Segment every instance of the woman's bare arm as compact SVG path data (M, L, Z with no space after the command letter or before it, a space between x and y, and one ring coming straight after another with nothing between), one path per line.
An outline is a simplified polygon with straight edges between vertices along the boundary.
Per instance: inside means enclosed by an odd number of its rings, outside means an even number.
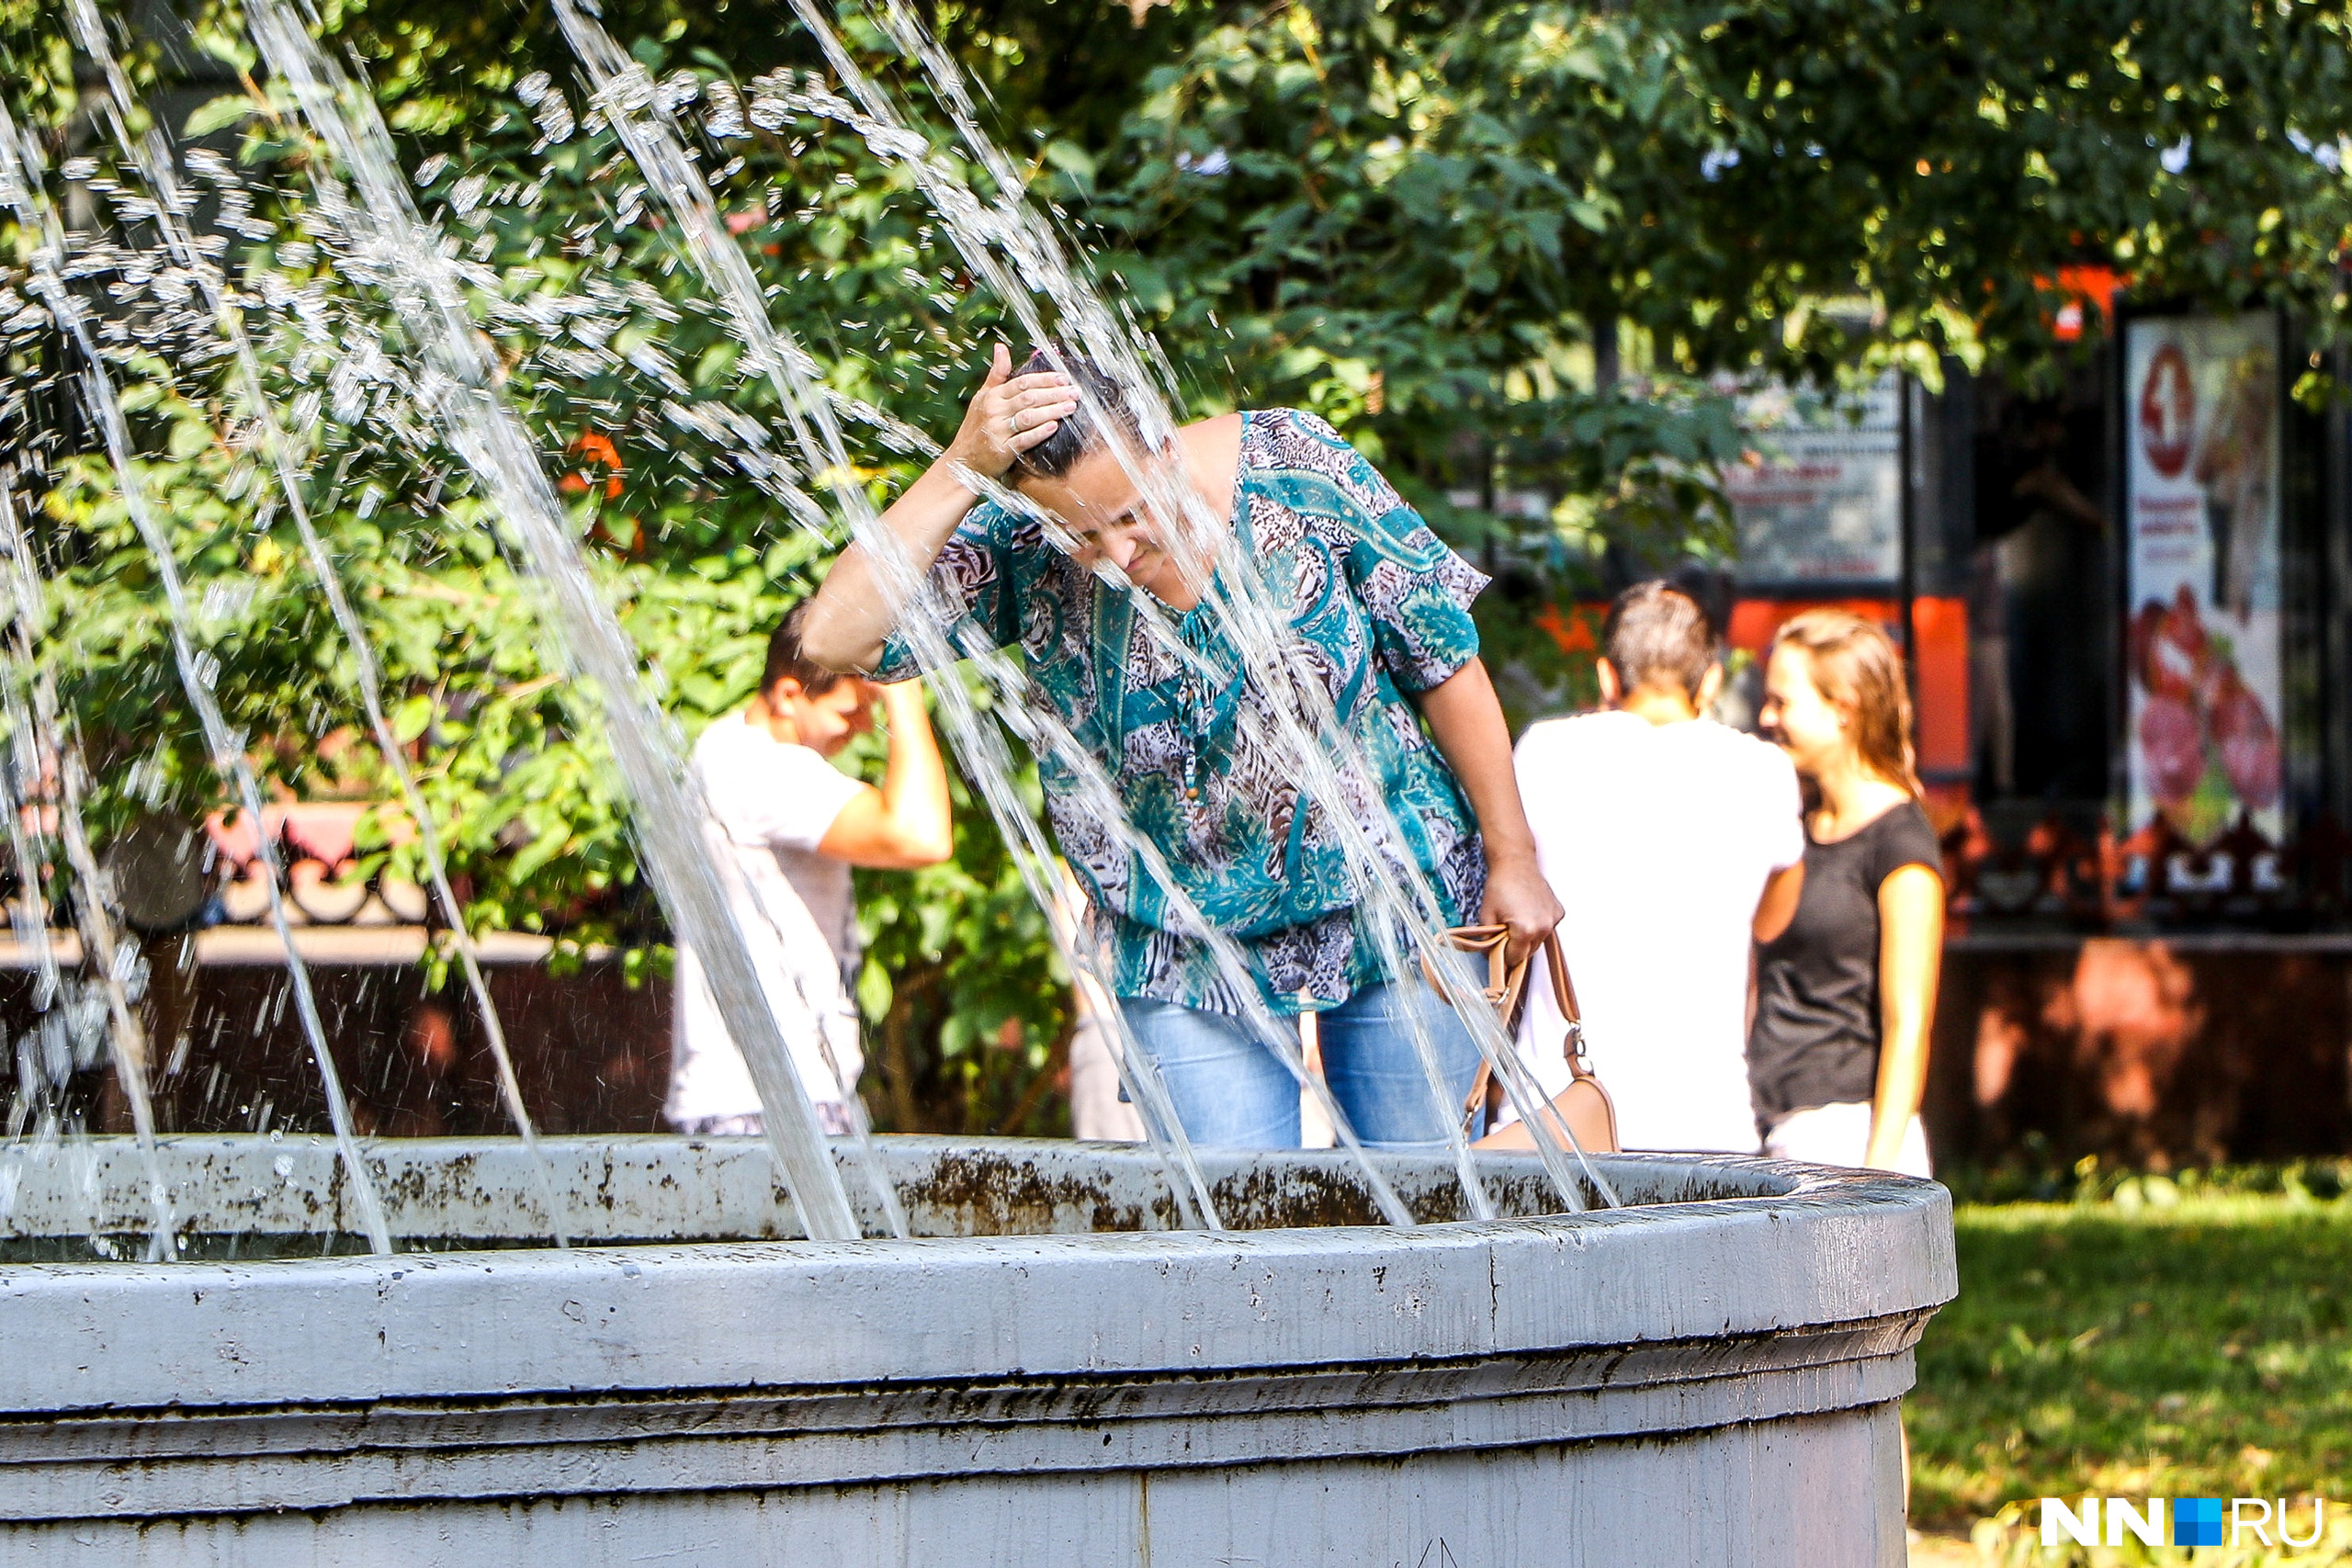
M1945 901L1942 876L1923 863L1898 867L1883 880L1877 894L1883 931L1880 959L1882 1044L1870 1135L1863 1164L1873 1168L1894 1168L1909 1122L1922 1103L1940 964Z
M1068 380L1057 372L1012 377L1009 352L1001 344L956 435L925 472L883 513L880 522L902 549L909 572L919 578L931 565L977 501L971 479L1001 479L1019 455L1048 438L1077 405ZM862 672L875 667L904 609L905 581L897 581L858 544L851 544L837 559L813 602L801 638L809 658L831 671Z
M1510 927L1509 955L1513 964L1526 957L1566 914L1538 867L1535 845L1518 787L1509 729L1483 661L1474 658L1446 680L1412 698L1440 750L1463 785L1481 833L1488 869L1487 886L1479 921Z
M1773 872L1768 877L1751 922L1752 938L1758 943L1770 942L1785 932L1792 919L1801 898L1804 880L1804 864L1801 861Z

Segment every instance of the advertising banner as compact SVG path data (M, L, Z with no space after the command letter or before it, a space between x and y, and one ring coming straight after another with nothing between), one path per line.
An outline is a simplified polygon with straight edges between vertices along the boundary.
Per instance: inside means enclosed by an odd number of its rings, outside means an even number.
M1739 579L1748 586L1815 583L1893 584L1901 577L1901 458L1897 378L1890 371L1858 400L1770 386L1740 399L1740 423L1756 435L1757 462L1727 465L1723 475L1739 537Z
M2281 710L2279 335L2274 313L2133 319L2126 329L2126 577L2130 604L2128 748L2131 826L2137 828L2160 812L2183 837L2201 847L2229 829L2243 813L2275 844L2283 831L2279 723Z

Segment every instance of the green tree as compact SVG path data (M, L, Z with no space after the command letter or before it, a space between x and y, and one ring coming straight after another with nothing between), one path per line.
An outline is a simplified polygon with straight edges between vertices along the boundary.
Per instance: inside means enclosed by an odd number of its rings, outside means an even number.
M1054 203L1114 299L1159 338L1196 414L1249 403L1311 406L1367 447L1453 538L1566 572L1604 539L1661 556L1731 548L1714 472L1744 448L1723 390L1758 374L1826 381L1899 363L1933 378L1946 356L2030 378L2083 351L2051 330L2060 267L2110 265L2143 297L2289 306L2327 344L2346 322L2347 18L2342 4L2005 6L1815 0L1611 6L1406 0L1262 5L1108 0L943 0L929 12L1039 199ZM570 470L575 521L598 572L688 731L743 699L765 629L801 590L829 542L794 527L745 451L784 449L777 410L583 96L544 0L337 0L321 12L333 42L360 59L429 209L453 238L539 450ZM202 50L252 73L235 0L190 0L188 39L144 38L132 62L141 85L228 163L198 181L254 309L274 397L310 442L311 498L376 644L478 920L635 947L658 942L598 740L548 658L531 594L491 545L481 502L365 347L399 335L303 230L311 148L257 77L194 118L160 92ZM775 0L612 0L605 17L705 130L698 151L784 324L812 349L832 390L933 432L948 428L1002 310L977 288L908 176L840 125L787 110L731 118L778 72L823 72L823 55ZM175 280L99 243L84 249L82 288L138 331L111 348L132 398L147 488L171 515L231 713L288 789L380 792L363 747L317 747L356 719L349 661ZM110 821L146 799L209 805L215 790L157 644L155 583L106 468L74 434L62 357L24 287L29 238L0 220L0 335L11 381L0 417L47 517L52 654L110 786ZM1065 985L994 834L967 802L957 864L867 886L874 954L860 992L897 1066L888 1109L902 1124L993 1128L1021 1111L1067 1032ZM143 243L136 209L118 200L54 5L0 0L0 94L60 168L51 188L116 242ZM842 25L852 55L940 124L919 75L854 8ZM882 496L920 460L875 424L852 424L862 477ZM1557 501L1548 518L1503 517L1487 499L1534 488Z

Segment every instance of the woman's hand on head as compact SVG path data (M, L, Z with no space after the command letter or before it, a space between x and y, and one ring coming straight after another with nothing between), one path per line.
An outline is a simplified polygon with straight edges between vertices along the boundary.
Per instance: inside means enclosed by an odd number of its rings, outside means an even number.
M1514 964L1529 956L1565 916L1565 909L1532 859L1516 857L1490 863L1485 897L1479 915L1480 924L1506 926L1510 931L1506 953Z
M1001 479L1019 456L1052 436L1061 420L1078 409L1071 381L1057 372L1043 372L1013 377L1009 351L1000 343L993 351L990 367L944 457L984 479Z

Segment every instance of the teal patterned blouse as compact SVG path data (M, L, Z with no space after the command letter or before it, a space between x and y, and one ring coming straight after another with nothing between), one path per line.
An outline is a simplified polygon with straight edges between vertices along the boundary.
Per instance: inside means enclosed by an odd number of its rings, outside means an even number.
M1105 768L1135 824L1160 852L1185 896L1248 955L1265 1001L1279 1013L1328 1007L1387 978L1339 835L1279 759L1262 716L1269 707L1207 604L1173 622L1200 660L1189 675L1148 634L1131 591L1111 586L1054 548L1035 522L982 503L943 547L933 580L963 617L950 637L964 646L1020 647L1026 655L1031 703L1049 710ZM1468 608L1488 580L1444 546L1367 460L1316 415L1277 409L1246 413L1233 522L1274 604L1289 615L1288 669L1323 683L1402 831L1406 856L1430 881L1451 924L1475 914L1483 894L1485 858L1460 784L1401 694L1432 688L1473 660L1480 643ZM1048 818L1065 855L1087 888L1116 992L1233 1014L1243 1010L1204 943L1182 930L1164 889L1084 807L1068 766L1040 760ZM876 672L886 682L917 673L910 651L894 637ZM1393 855L1357 779L1349 779L1367 834Z

